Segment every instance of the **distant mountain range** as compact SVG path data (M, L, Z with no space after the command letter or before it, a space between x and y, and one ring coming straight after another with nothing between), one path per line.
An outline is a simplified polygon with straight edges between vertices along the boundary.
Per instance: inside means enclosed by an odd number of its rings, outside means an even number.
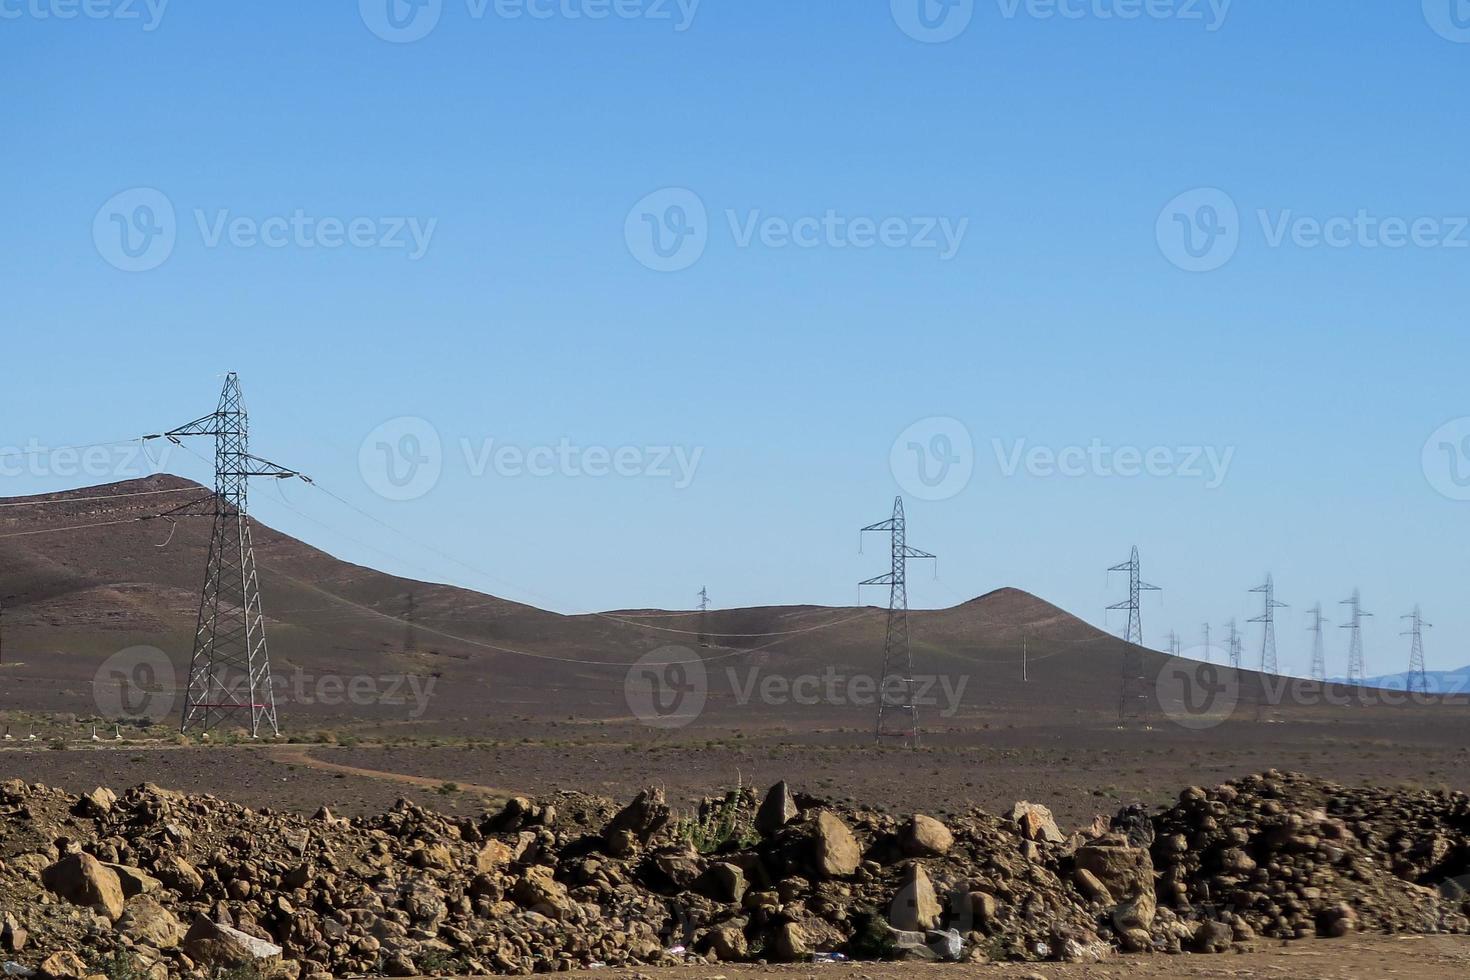
M1459 694L1470 693L1470 665L1458 669L1447 671L1427 671L1425 676L1429 694ZM1405 672L1368 678L1364 685L1389 690L1407 690L1409 674ZM1329 679L1336 683L1347 683L1346 678L1338 677Z

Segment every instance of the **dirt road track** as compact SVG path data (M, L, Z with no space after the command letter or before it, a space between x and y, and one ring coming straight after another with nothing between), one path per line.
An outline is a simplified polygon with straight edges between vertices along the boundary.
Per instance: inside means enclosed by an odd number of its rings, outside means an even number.
M286 765L297 765L317 770L392 782L436 791L449 781L388 771L361 768L327 761L312 756L307 748L295 745L269 748L266 753L273 762ZM479 794L494 800L505 800L516 794L482 785L454 782L460 791Z
M897 964L743 967L721 964L715 966L613 971L609 976L618 980L642 977L654 980L748 980L770 977L785 980L909 980L916 977L943 980L1092 980L1142 977L1151 980L1242 980L1249 977L1276 980L1463 980L1470 975L1470 937L1429 937L1407 936L1300 942L1249 953L1208 956L1130 956L1091 966L1047 964L952 966Z

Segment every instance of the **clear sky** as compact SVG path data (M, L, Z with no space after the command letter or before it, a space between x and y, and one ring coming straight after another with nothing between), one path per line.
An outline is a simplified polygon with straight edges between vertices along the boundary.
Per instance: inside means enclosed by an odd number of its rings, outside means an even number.
M1431 668L1469 662L1470 421L1470 402L1470 192L1463 96L1470 73L1470 5L1458 0L1148 0L923 0L454 0L215 4L127 0L0 0L4 381L0 445L47 448L151 433L212 411L224 371L241 372L259 454L304 471L405 537L302 485L256 489L257 517L349 559L568 611L643 605L689 607L704 584L716 605L855 602L857 580L884 571L883 541L857 555L857 532L906 494L912 544L939 553L938 574L914 568L913 604L944 606L1007 584L1032 591L1100 625L1126 582L1103 572L1140 546L1146 578L1166 589L1144 605L1149 645L1259 612L1249 588L1276 574L1283 668L1307 670L1306 607L1364 590L1369 673L1404 669L1400 615L1424 603ZM139 469L122 454L89 468L38 453L1 459L8 494L100 483ZM1332 631L1330 670L1343 673L1347 633ZM207 479L200 461L175 452L168 469Z

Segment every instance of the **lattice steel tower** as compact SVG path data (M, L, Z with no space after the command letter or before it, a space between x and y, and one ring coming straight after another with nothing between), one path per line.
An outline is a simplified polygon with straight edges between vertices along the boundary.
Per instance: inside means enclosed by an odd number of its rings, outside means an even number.
M1312 625L1307 628L1313 633L1313 648L1311 666L1311 678L1320 683L1326 683L1326 666L1325 641L1323 626L1329 621L1323 616L1322 606L1319 601L1309 612L1312 617Z
M1340 628L1351 630L1347 679L1349 684L1360 684L1366 680L1364 647L1362 637L1362 618L1371 617L1375 614L1363 611L1360 591L1355 589L1351 598L1344 600L1339 604L1351 606L1351 621Z
M1129 561L1109 568L1109 572L1127 572L1129 576L1129 599L1109 606L1109 610L1128 610L1129 614L1128 626L1123 638L1129 643L1143 646L1143 634L1141 622L1140 597L1142 591L1162 591L1159 587L1148 584L1141 581L1141 565L1138 547L1134 546Z
M901 497L896 497L892 517L886 521L863 528L862 532L889 532L891 542L891 569L889 573L862 581L859 586L889 585L890 593L883 656L883 668L880 676L875 741L880 745L885 738L900 739L915 748L921 743L917 701L917 682L914 676L908 625L908 608L906 582L906 565L909 560L936 559L935 555L908 546L906 542L906 521ZM902 727L892 727L888 715L891 710L907 714ZM889 692L889 677L895 678L900 688L899 692Z
M1146 723L1149 703L1152 697L1152 686L1145 672L1145 666L1141 617L1141 592L1162 590L1141 580L1141 565L1138 547L1134 546L1128 561L1109 568L1109 577L1114 572L1127 572L1129 576L1129 595L1127 600L1108 606L1109 610L1127 610L1129 614L1128 624L1123 637L1125 641L1120 657L1119 724L1126 724L1130 717Z
M1254 618L1249 622L1263 624L1263 638L1259 672L1275 676L1279 670L1277 654L1275 628L1275 609L1287 608L1286 604L1276 601L1273 577L1268 574L1266 582L1261 586L1249 591L1254 594L1264 594L1264 611L1262 616Z
M1212 632L1211 624L1205 623L1202 628L1204 643L1204 649L1206 662L1213 663Z
M1167 642L1168 649L1171 656L1177 658L1181 656L1182 650L1182 641L1175 630L1171 630L1168 635Z
M1227 624L1228 634L1228 650L1230 666L1238 671L1242 666L1243 642L1236 619L1232 618Z
M215 440L215 492L211 497L188 503L161 516L168 519L190 516L212 517L213 527L180 732L196 729L205 732L236 716L247 715L250 735L257 738L263 724L274 734L279 734L256 564L248 512L248 489L250 477L307 478L249 453L248 418L237 374L228 374L216 412L163 435L173 441L192 436L212 436Z
M1406 680L1406 688L1411 693L1429 694L1429 690L1426 670L1423 637L1423 630L1433 626L1424 621L1420 607L1416 605L1414 612L1401 618L1412 621L1412 629L1402 635L1412 636L1409 671Z

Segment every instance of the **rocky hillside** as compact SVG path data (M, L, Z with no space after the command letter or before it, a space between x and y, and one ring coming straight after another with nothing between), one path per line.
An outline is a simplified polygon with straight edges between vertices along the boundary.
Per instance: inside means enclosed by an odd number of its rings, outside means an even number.
M659 791L646 791L626 806L569 793L542 801L514 800L500 812L455 820L404 802L379 817L343 821L324 809L313 818L287 816L144 785L120 795L101 788L83 797L13 781L0 786L0 938L7 975L204 977L224 968L291 978L352 974L514 974L594 967L701 961L863 959L1090 961L1124 953L1221 952L1263 937L1344 936L1357 930L1465 933L1470 799L1461 794L1351 789L1274 771L1215 788L1184 790L1177 805L1156 815L1130 809L1079 832L1064 834L1044 808L1022 803L1002 818L976 810L948 821L837 806L775 786L760 799L748 790L709 800L696 813L673 813Z

